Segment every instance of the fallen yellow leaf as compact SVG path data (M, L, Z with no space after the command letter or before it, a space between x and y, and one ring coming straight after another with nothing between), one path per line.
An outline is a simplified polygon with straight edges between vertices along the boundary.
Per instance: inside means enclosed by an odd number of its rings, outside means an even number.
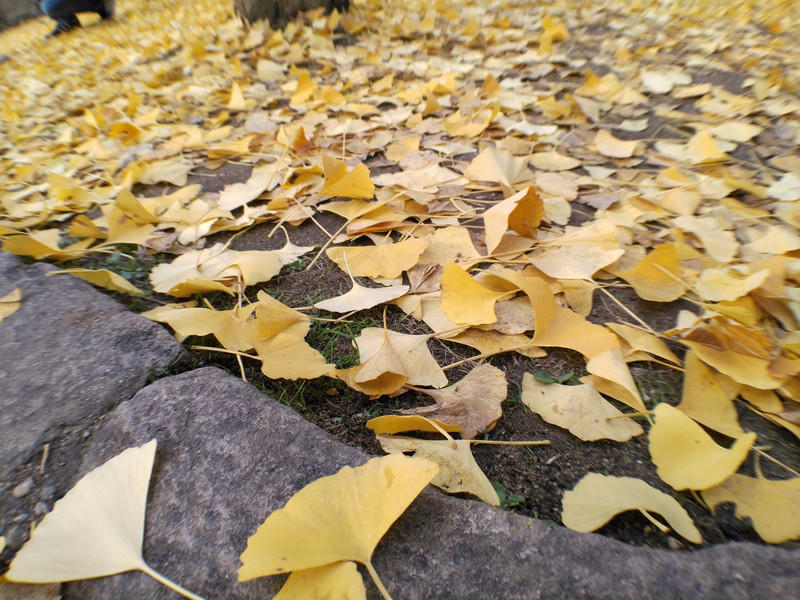
M626 477L607 476L596 473L588 473L573 489L564 494L563 502L562 521L568 528L581 532L595 531L607 523L617 514L631 510L639 510L652 521L651 512L659 514L664 517L676 532L689 541L696 544L702 543L702 537L685 509L672 497L650 486L642 480ZM665 529L660 523L658 528Z
M655 422L649 433L649 447L653 462L656 466L661 479L677 490L691 489L696 490L705 490L720 484L734 474L746 457L756 439L756 433L747 433L738 438L729 450L717 445L714 441L697 423L677 409L662 402L654 410Z

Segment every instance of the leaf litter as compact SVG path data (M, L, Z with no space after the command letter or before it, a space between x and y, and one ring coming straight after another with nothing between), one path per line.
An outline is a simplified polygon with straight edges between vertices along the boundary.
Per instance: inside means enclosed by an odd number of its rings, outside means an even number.
M373 0L357 3L348 15L314 13L275 32L262 23L244 29L224 3L208 3L202 11L161 0L141 12L121 0L119 22L84 29L42 45L40 20L0 34L5 46L16 48L0 69L7 93L2 110L0 232L4 251L58 263L94 284L129 293L144 289L150 318L169 324L181 338L215 337L202 350L248 379L258 372L297 392L289 381L327 377L329 396L302 410L310 419L334 405L333 430L376 409L420 411L417 393L438 400L427 412L467 433L511 441L553 438L549 448L476 445L479 469L528 497L526 515L561 520L558 499L592 468L645 478L649 485L686 500L707 541L722 538L702 505L670 490L699 490L708 503L733 502L767 542L785 541L765 520L767 500L789 508L796 493L800 347L798 343L798 143L798 41L790 33L799 16L793 3L715 5L674 1L651 6L620 0L600 6L580 1L529 4L417 3L390 7ZM503 405L477 422L468 404L470 371L488 368L505 371L501 387L482 380ZM543 368L583 374L581 387L526 380L521 399L557 429L510 401L505 386ZM567 429L583 439L630 438L620 450L571 441ZM272 235L280 226L294 242L306 235L314 248L274 243ZM78 40L102 45L102 61L80 55ZM601 457L554 474L584 452ZM678 381L684 392L649 384L647 379ZM651 526L628 520L635 542ZM409 439L397 447L418 450L433 440ZM361 322L324 348L332 330ZM193 306L171 305L166 297L195 297ZM107 275L121 259L140 268ZM176 254L147 273L148 258ZM627 459L626 453L654 461L656 469ZM696 446L677 456L670 448L688 441ZM68 68L49 71L57 53ZM157 17L164 9L174 16L168 25ZM451 368L462 380L447 388ZM281 290L289 278L306 284ZM329 293L338 280L350 287ZM619 464L603 464L616 451Z

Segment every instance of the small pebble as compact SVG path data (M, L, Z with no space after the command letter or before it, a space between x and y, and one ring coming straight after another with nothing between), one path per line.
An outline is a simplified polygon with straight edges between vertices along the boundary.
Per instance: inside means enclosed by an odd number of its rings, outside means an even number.
M54 498L56 490L53 485L46 485L41 488L40 493L40 499L46 502L50 501Z
M19 550L27 538L27 529L20 525L13 526L5 532L5 537L6 545L13 550Z
M34 506L33 511L36 516L40 517L46 515L50 510L48 504L44 502L40 501Z
M683 548L684 547L682 543L678 540L676 538L670 537L666 540L668 545L671 550L679 550Z
M34 481L32 477L29 477L13 489L12 494L15 498L21 498L31 492L34 486Z

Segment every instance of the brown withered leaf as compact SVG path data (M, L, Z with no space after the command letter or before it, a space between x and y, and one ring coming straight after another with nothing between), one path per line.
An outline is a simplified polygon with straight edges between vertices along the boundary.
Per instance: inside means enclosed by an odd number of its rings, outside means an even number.
M448 387L438 390L414 389L432 397L437 403L429 406L399 411L404 414L422 415L437 419L445 423L462 426L461 436L465 439L473 439L480 433L492 429L502 414L501 403L507 398L507 384L505 372L491 365L483 364L477 366L463 379Z

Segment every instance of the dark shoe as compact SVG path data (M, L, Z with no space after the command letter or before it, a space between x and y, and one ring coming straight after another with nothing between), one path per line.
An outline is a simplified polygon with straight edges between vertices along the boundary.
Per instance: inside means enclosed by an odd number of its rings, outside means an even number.
M71 15L73 16L58 18L56 21L56 26L50 33L45 36L46 40L70 31L81 25L76 15Z
M103 3L103 9L98 12L102 20L108 20L113 18L114 12L114 0L105 0Z

